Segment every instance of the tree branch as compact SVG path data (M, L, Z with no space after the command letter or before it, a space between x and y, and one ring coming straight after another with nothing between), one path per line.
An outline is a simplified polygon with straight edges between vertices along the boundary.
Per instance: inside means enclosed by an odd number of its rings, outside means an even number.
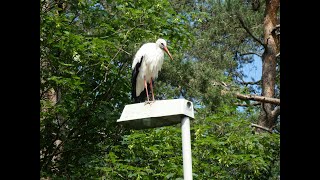
M250 104L247 104L235 103L235 105L240 106L249 107L250 106L254 106L261 105L261 103L259 102L254 102Z
M248 53L244 53L240 54L240 56L251 55L256 55L260 57L261 57L263 56L259 54L254 52L246 52Z
M277 106L271 113L272 117L275 118L280 115L280 106Z
M79 18L80 13L78 11L77 13L69 23L70 26L78 16Z
M238 99L245 100L252 100L261 102L274 104L276 105L280 105L280 99L276 98L266 97L265 96L253 95L251 94L247 95L239 93L235 93L235 94ZM223 82L221 82L218 84L228 91L230 90L230 86ZM214 85L218 82L213 82L214 84Z
M280 99L268 97L255 95L246 95L238 93L236 93L236 97L239 99L244 100L252 100L261 102L274 104L276 105L280 105Z
M241 78L241 74L238 73L234 74L234 75L241 80L241 82L239 81L240 84L245 85L255 85L260 83L262 81L260 80L259 80L255 82L246 82L243 78L242 76Z
M262 129L270 133L272 133L272 130L268 128L255 124L252 123L251 126L254 127Z
M265 44L260 40L253 35L249 29L245 24L242 18L238 12L236 15L238 19L239 20L241 25L245 30L251 37L265 48Z
M260 83L261 81L260 79L259 81L253 82L244 82L246 81L240 82L240 83L244 85L255 85Z

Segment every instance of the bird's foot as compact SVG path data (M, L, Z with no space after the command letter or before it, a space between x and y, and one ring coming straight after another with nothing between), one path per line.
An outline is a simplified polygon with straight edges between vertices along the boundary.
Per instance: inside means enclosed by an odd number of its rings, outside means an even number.
M156 100L152 101L145 101L145 105L154 103L155 101Z

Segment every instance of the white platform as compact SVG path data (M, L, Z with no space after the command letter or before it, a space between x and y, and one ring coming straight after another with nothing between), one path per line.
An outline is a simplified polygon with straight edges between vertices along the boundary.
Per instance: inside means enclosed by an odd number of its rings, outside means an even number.
M133 129L141 129L159 127L172 125L176 124L181 123L181 121L184 116L188 116L189 118L194 119L194 111L192 102L185 99L172 99L170 100L157 100L151 104L141 103L132 104L126 105L121 115L120 119L117 120L118 123L122 123L126 126L128 126Z

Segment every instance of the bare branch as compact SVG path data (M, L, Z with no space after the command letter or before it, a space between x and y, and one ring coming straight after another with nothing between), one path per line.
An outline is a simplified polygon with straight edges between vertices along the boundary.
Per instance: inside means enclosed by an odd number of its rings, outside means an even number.
M275 118L280 115L280 106L277 106L271 113L272 117Z
M253 82L244 82L246 81L240 82L240 83L244 85L256 85L260 83L261 81L260 79L259 81Z
M250 95L247 95L239 93L235 93L235 94L238 99L245 100L252 100L261 102L274 104L276 105L280 105L280 99L276 98L267 97L263 96L248 94ZM223 82L220 82L218 85L222 86L223 88L227 90L227 91L223 91L225 92L229 91L230 90L230 86ZM215 86L217 83L217 82L213 82Z
M131 56L131 53L130 53L126 51L120 47L117 49L120 50L126 53L126 54Z
M117 53L116 53L112 59L110 61L112 62L114 60L121 50L122 49L118 49Z
M221 83L226 87L228 87L228 85L224 82L222 81Z
M77 74L82 70L86 69L86 68L98 65L102 64L99 62L94 64L86 66L85 66L79 69L76 73Z
M259 102L254 102L250 104L247 104L235 103L235 105L240 106L248 107L253 106L257 106L262 104Z
M70 26L78 16L79 18L80 13L78 11L77 13L74 17L69 23Z
M265 48L265 44L251 33L250 29L246 26L242 18L239 13L236 14L238 19L239 20L241 25L245 30L251 37Z
M234 74L234 75L241 80L241 82L239 81L240 84L245 85L255 85L260 83L262 81L260 80L259 80L255 82L246 82L243 78L242 76L241 78L241 74L238 73Z
M108 70L109 64L108 67L104 66L104 67L106 70L105 77L104 75L104 80L100 83L99 84L99 85L95 87L97 88L94 88L92 92L93 92L99 87L103 84L102 83L105 83L107 78Z
M254 127L262 129L269 132L270 133L272 133L272 130L268 128L255 124L252 123L251 126Z
M263 56L259 54L254 52L246 52L248 53L244 53L240 54L240 56L251 55L256 55L260 57L261 57Z
M274 104L276 105L280 105L280 99L268 97L256 95L246 95L238 93L236 93L236 97L239 99L246 100L252 100L261 102Z

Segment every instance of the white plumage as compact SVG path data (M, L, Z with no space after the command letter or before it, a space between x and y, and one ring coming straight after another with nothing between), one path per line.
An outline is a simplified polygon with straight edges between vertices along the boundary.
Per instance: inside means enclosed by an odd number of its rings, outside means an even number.
M163 39L159 39L154 43L147 43L141 46L141 47L137 52L133 60L132 67L133 72L132 75L132 89L132 95L134 99L140 95L142 91L146 88L147 89L147 83L149 83L151 89L153 101L154 101L153 89L152 84L152 80L155 80L158 76L159 71L161 70L164 58L164 52L166 52L170 57L172 60L172 57L170 53L167 48L167 44L165 40ZM147 92L146 90L146 94L149 102L148 91ZM137 100L134 101L137 102Z

